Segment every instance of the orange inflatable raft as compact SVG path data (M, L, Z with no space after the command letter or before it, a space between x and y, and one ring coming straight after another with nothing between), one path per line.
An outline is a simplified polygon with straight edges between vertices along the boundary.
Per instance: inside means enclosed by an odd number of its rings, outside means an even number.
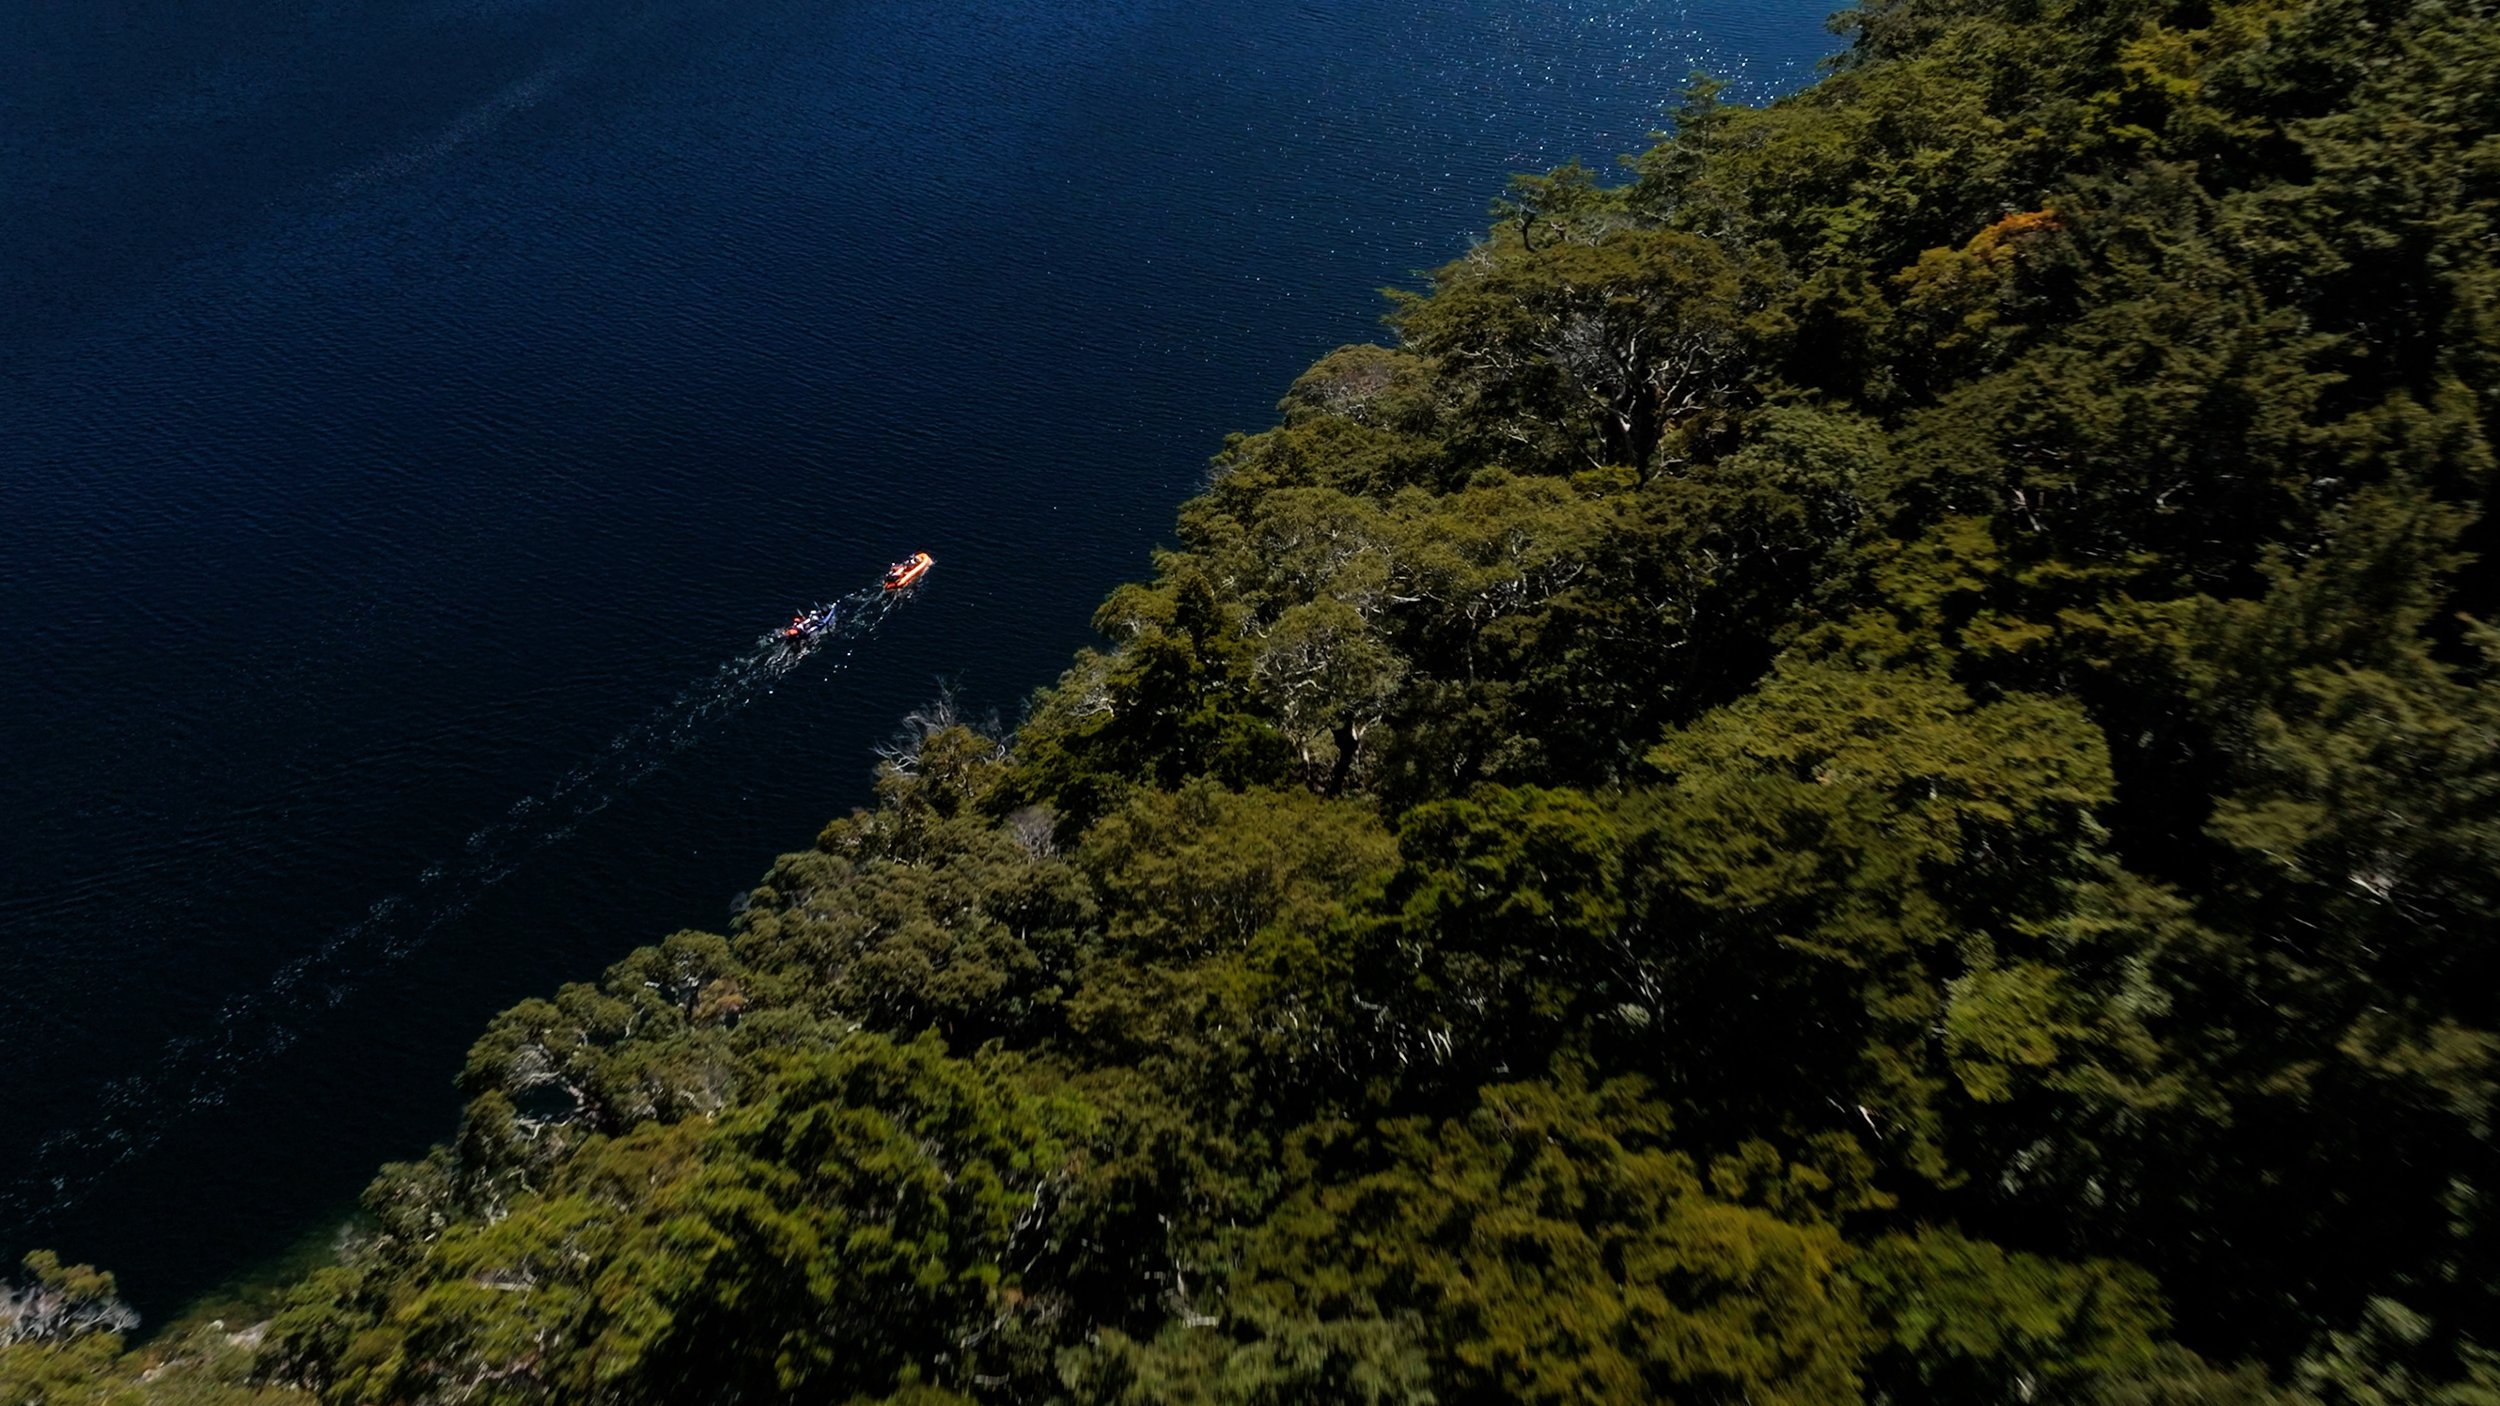
M884 589L891 591L906 588L918 582L933 566L934 560L929 552L919 552L890 568L883 582Z

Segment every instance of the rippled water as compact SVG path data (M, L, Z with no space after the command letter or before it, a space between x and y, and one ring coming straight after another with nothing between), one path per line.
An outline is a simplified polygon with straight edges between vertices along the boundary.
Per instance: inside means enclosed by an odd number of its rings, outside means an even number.
M1754 98L1802 81L1830 45L1818 0L1340 0L603 0L35 0L0 11L0 761L0 1069L0 1251L44 1243L120 1270L146 1306L168 1306L338 1214L378 1160L415 1154L450 1125L457 1057L487 1014L683 925L713 926L770 859L867 794L868 747L949 674L977 705L1007 708L1057 670L1107 587L1137 571L1225 429L1263 424L1289 376L1327 346L1375 335L1376 289L1461 251L1505 173L1636 148L1689 70L1719 71ZM872 632L768 676L738 673L758 630L924 546L942 560L922 594Z

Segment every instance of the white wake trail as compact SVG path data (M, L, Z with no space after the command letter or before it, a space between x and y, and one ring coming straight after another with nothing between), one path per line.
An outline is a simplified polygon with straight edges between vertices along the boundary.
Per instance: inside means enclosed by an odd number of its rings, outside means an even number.
M0 1223L28 1228L80 1202L101 1175L143 1154L183 1117L225 1102L238 1073L282 1052L298 1040L300 1015L334 1008L419 948L533 856L561 842L729 716L814 659L830 674L848 667L850 646L874 634L911 593L870 587L835 601L837 623L800 647L770 634L612 739L601 751L470 834L458 853L423 867L408 891L378 899L356 920L330 934L315 948L279 966L262 985L227 1000L208 1031L168 1041L148 1069L109 1082L97 1092L88 1121L44 1136L26 1164L0 1185Z

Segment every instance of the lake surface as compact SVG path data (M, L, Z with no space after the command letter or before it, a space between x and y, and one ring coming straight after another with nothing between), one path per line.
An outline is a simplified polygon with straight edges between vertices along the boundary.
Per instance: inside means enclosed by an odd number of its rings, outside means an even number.
M1637 149L1688 71L1717 71L1757 100L1811 77L1828 0L947 0L21 0L0 12L0 960L0 1253L45 1244L109 1268L157 1315L340 1218L379 1161L420 1154L456 1117L450 1075L486 1017L682 926L715 927L772 858L867 796L872 746L950 676L972 708L1006 712L1061 668L1107 588L1139 573L1226 429L1263 427L1291 375L1331 345L1377 337L1378 289L1461 252L1508 172ZM760 630L924 547L941 562L924 589L861 635L776 675L748 655Z

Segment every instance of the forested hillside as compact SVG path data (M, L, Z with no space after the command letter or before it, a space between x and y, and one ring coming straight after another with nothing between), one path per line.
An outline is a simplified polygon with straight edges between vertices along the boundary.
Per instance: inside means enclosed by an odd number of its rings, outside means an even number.
M0 1323L7 1400L446 1402L2090 1402L2118 1406L2500 1402L2500 656L2487 537L2500 335L2500 20L2489 0L1887 0L1855 13L1848 58L1815 89L1757 111L1691 87L1666 139L1615 175L1573 168L1519 181L1483 242L1393 309L1391 344L1340 349L1292 384L1277 427L1228 441L1152 576L1104 603L1101 635L1010 735L921 716L880 771L877 800L775 865L726 934L683 933L493 1023L459 1075L469 1109L455 1141L373 1183L369 1227L265 1324L186 1328L125 1352L108 1279L48 1261Z

